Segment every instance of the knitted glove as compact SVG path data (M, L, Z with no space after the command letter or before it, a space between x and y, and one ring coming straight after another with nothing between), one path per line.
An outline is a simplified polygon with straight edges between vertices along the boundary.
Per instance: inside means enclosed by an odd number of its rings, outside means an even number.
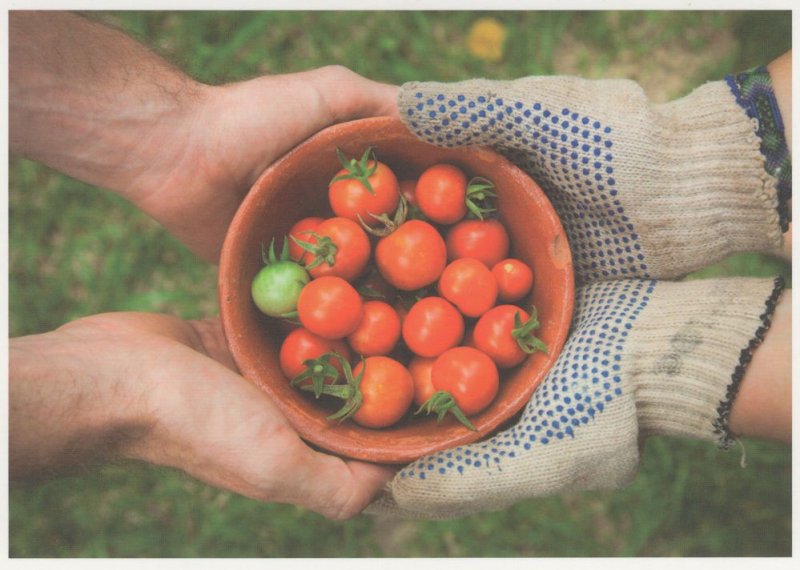
M598 282L579 288L576 301L574 328L554 368L534 394L516 425L483 442L439 452L403 468L367 512L414 518L453 518L479 511L500 509L524 498L585 489L619 488L631 481L638 469L641 438L658 434L705 439L726 446L732 442L727 423L729 410L750 355L762 338L781 289L781 281L733 278L679 283L651 280L625 280Z
M630 81L588 81L568 77L528 78L510 82L470 81L453 84L405 84L399 97L400 111L410 129L422 139L444 146L490 145L527 170L549 195L569 236L578 284L572 332L555 366L529 402L517 424L486 441L425 456L401 470L368 512L410 517L447 518L504 507L526 497L586 489L617 488L630 482L638 467L640 445L648 435L659 434L707 439L727 448L733 440L727 424L729 413L750 356L762 339L783 285L781 281L739 278L678 283L655 280L681 276L738 250L776 251L789 221L788 201L791 191L791 166L780 117L766 72L761 69L702 87L672 104L650 105L639 87Z
M766 72L759 71L707 84L682 99L666 104L650 104L638 84L627 80L590 81L572 77L533 77L510 81L471 80L452 84L428 83L403 85L399 99L401 115L411 131L424 140L441 146L490 145L529 172L549 196L569 236L578 282L629 277L674 278L719 260L733 252L755 250L774 253L788 224L791 169L780 117Z

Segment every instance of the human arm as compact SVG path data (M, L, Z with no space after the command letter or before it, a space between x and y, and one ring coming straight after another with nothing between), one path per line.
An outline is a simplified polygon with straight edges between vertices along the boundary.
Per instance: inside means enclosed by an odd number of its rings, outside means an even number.
M9 21L9 129L10 151L43 163L76 178L116 192L156 219L202 258L216 262L228 224L242 198L263 169L304 139L333 123L362 117L395 113L396 87L373 82L337 65L288 75L267 76L220 86L205 85L194 80L122 32L70 13L11 11Z
M81 180L115 191L149 214L205 259L216 261L229 220L254 179L277 157L330 123L392 110L396 88L368 81L338 66L220 86L202 86L121 32L66 12L12 12L10 16L10 145L13 152L44 163ZM301 504L336 519L355 515L387 478L386 469L316 453L303 443L269 399L234 372L218 323L186 322L162 315L112 314L81 319L52 332L10 340L10 463L12 479L24 479L127 458L176 467L202 480L257 499Z
M52 476L120 460L138 460L177 468L206 483L259 500L300 504L335 520L356 516L394 473L386 467L345 460L312 450L302 441L266 395L238 375L225 346L219 321L185 321L161 315L138 313L111 313L80 319L51 332L11 339L9 349L9 464L11 481Z
M762 344L754 351L752 360L746 368L738 394L734 401L730 417L730 427L732 432L743 437L752 437L790 443L792 439L792 325L791 321L792 311L791 290L787 290L782 296L775 309L771 324Z

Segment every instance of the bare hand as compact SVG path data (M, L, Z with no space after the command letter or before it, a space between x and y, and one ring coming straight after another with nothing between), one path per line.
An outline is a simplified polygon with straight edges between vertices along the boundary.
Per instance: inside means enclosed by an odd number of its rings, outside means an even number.
M10 462L12 479L70 467L69 462L96 462L119 456L175 467L204 482L258 500L302 505L332 519L345 519L357 515L394 474L390 468L354 461L348 461L312 450L301 439L265 394L238 375L227 351L218 320L188 321L161 315L138 313L108 313L75 321L50 333L11 340L10 433Z
M150 171L140 182L147 189L132 194L134 203L156 219L201 257L215 262L218 258L225 231L246 192L265 168L299 143L324 128L337 122L371 116L396 114L396 87L370 81L342 67L331 66L307 72L265 77L219 87L204 87L187 119L188 128L175 138L171 150L175 157L163 164L171 169Z

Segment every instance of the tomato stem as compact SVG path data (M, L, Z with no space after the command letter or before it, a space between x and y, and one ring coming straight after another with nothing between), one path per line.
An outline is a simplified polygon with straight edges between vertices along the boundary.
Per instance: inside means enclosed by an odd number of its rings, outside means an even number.
M494 183L486 178L480 177L474 177L468 183L465 202L468 209L473 216L481 220L489 213L496 211L495 202L497 195L494 191Z
M272 265L281 261L286 261L290 259L289 254L289 247L288 240L284 239L282 249L280 256L277 256L275 252L275 238L273 237L270 243L270 247L267 253L262 242L261 247L261 254L262 260L265 266Z
M307 380L311 380L311 387L317 400L322 394L326 379L331 379L331 384L335 384L339 378L339 372L337 368L330 363L330 352L314 359L309 359L304 361L305 370L296 376L291 380L290 385L294 387L299 385Z
M329 236L322 236L312 231L306 232L317 240L313 243L298 239L294 236L289 236L293 241L305 251L310 253L314 256L312 262L305 266L307 270L312 269L322 264L323 262L332 267L335 265L335 260L338 249L336 245Z
M331 180L330 184L341 180L354 179L360 182L372 196L376 194L369 180L370 176L374 173L377 168L378 163L374 153L372 147L368 147L359 161L352 157L349 161L339 148L336 148L337 156L342 166L347 172L336 176Z
M439 424L448 412L452 413L460 422L472 431L478 431L459 407L454 398L448 391L440 390L436 392L424 403L420 407L415 413L415 415L419 414L424 411L428 414L437 413L437 424Z
M368 225L358 213L357 215L360 223L366 232L377 237L385 237L391 234L405 222L408 217L408 205L406 199L400 195L397 207L394 214L391 218L386 214L377 215L370 213L369 215L380 222L380 227L376 228Z
M354 376L350 364L343 356L336 352L332 351L322 355L315 360L325 359L326 361L332 357L338 359L342 367L345 380L345 384L322 384L319 388L319 393L339 398L345 400L343 406L335 413L327 416L327 420L336 420L341 422L349 418L358 411L363 402L363 396L360 389L360 384L367 366L363 365L361 371L358 376ZM299 388L308 391L315 391L315 386L304 385ZM365 361L362 356L362 363Z
M547 345L540 339L535 336L535 332L540 326L538 319L536 307L532 305L530 317L523 323L519 311L514 315L514 327L511 333L521 350L527 354L531 354L538 350L547 354L548 350Z

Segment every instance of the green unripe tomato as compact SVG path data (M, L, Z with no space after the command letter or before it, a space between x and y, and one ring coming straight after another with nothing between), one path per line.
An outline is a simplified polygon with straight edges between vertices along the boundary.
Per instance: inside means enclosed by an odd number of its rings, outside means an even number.
M310 281L310 276L302 266L292 261L278 261L262 268L253 280L251 288L252 297L256 305L264 314L274 317L288 317L293 316L297 308L297 303L300 293L305 285Z

